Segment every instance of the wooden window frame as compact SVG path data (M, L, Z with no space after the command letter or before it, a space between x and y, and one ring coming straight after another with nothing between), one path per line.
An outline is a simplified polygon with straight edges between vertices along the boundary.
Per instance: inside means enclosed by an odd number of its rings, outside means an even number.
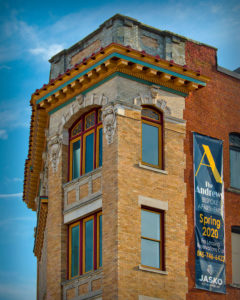
M74 142L80 140L80 175L81 177L85 172L86 146L86 136L92 133L94 133L93 166L93 170L99 167L99 131L102 126L102 122L100 116L101 112L101 108L97 107L85 113L76 121L74 123L69 130L69 153L68 158L69 156L68 169L68 177L70 181L74 179L73 176L73 146ZM95 115L95 124L87 129L85 124L87 116L92 113L96 114ZM73 130L81 121L81 132L73 136Z
M143 210L148 211L152 213L155 213L160 215L160 240L156 240L151 238L145 237L141 235L141 242L143 238L144 239L153 241L158 242L160 246L159 247L160 251L159 255L160 263L159 262L160 268L158 268L141 264L143 267L148 268L155 270L158 270L165 271L165 226L165 213L163 210L155 209L150 207L144 206L141 207L141 208L141 212ZM141 227L142 225L142 219L141 221ZM141 251L142 253L142 248Z
M232 172L231 167L231 156L230 151L232 150L239 153L240 155L240 145L238 145L233 142L231 142L231 137L235 137L234 136L239 138L240 140L240 133L235 132L231 132L229 135L229 162L230 178L229 177L230 184L230 188L237 189L235 190L240 190L240 186L233 186L233 185L231 181L231 170Z
M98 269L102 267L99 264L100 256L100 252L99 254L100 249L99 244L100 246L100 239L99 235L100 231L99 219L102 214L102 212L100 211L85 217L73 223L68 225L68 279L73 279ZM88 271L87 273L85 270L85 225L87 221L91 220L92 218L93 222L93 269ZM71 276L72 270L72 240L71 229L76 226L79 226L79 267L78 274L74 276Z
M143 150L142 132L141 135L141 163L144 165L149 166L154 168L158 168L162 170L164 170L164 156L163 145L164 141L163 128L163 113L155 108L151 106L147 105L143 105L145 106L142 106L142 111L145 109L149 109L153 111L159 115L159 121L156 120L152 118L142 115L141 118L141 132L142 130L142 124L144 123L148 125L153 126L158 128L158 165L151 164L143 161L142 156Z

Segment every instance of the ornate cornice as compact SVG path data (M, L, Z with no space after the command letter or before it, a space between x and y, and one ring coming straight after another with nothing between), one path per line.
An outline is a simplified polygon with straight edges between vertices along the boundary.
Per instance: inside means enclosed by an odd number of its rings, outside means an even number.
M39 260L41 259L42 249L44 237L44 235L46 224L47 215L48 207L48 198L46 197L40 197L39 202L39 206L37 222L37 226L35 234L34 254L38 259Z
M67 70L64 75L59 75L56 79L51 81L40 89L35 91L31 99L32 111L29 146L29 153L25 165L25 174L23 199L31 209L36 210L36 205L34 200L37 195L39 187L39 177L43 167L42 154L46 147L46 140L45 131L48 126L49 113L63 105L81 93L102 82L115 74L122 74L125 76L129 76L133 79L143 80L180 94L186 97L191 91L203 88L210 79L203 75L198 71L191 70L184 66L177 65L172 61L167 61L162 59L158 56L152 56L143 51L142 52L117 44L111 44L97 53L93 53L88 59L84 59L81 63L75 65L71 70Z

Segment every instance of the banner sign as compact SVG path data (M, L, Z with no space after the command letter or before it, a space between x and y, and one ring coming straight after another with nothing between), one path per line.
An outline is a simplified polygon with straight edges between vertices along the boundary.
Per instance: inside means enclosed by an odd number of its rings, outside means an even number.
M224 218L224 199L223 176L223 148L222 141L195 133L193 135L194 157L194 189L195 211L195 283L197 288L220 293L226 293L225 266L225 257Z

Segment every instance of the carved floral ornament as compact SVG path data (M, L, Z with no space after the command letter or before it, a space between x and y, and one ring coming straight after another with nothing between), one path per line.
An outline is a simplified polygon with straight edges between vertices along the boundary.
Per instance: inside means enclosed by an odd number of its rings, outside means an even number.
M169 107L167 105L166 101L160 98L162 97L157 88L151 88L151 95L144 95L140 94L136 97L134 98L133 103L138 106L145 105L155 105L155 106L163 111L165 115L171 115L171 111Z

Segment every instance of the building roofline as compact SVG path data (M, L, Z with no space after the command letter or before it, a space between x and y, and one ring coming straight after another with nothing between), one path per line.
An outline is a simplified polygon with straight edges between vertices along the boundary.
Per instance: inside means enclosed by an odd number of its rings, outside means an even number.
M217 66L217 71L218 71L225 74L235 78L238 79L240 79L240 74L238 72L234 71L232 71L223 67L219 66Z
M115 15L103 22L96 30L92 32L81 40L76 43L70 47L61 51L55 55L50 58L49 61L51 63L59 56L63 55L62 54L70 52L84 43L98 33L106 26L106 27L111 26L112 21L117 19L124 20L127 26L131 26L131 24L137 25L143 29L147 29L158 34L160 33L165 36L173 36L177 37L183 41L189 41L199 45L202 45L217 50L217 48L212 46L186 37L172 32L167 30L161 30L157 28L150 26L140 22L136 19L126 16L119 14L115 14Z

